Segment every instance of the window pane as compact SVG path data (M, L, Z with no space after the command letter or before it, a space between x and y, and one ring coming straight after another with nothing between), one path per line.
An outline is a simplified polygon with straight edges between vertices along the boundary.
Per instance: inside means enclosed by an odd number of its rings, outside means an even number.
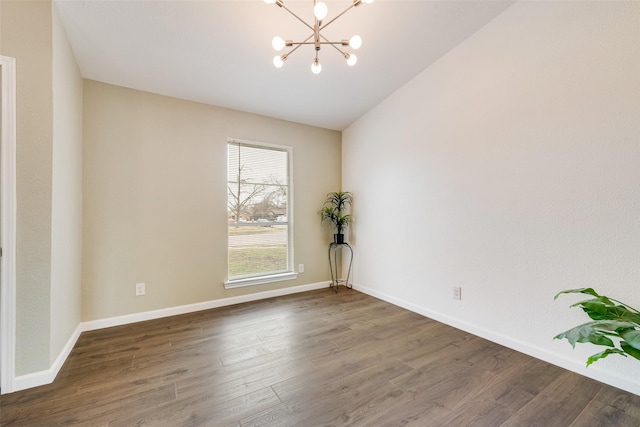
M229 279L234 279L261 276L292 271L289 253L290 229L288 222L290 215L288 210L289 200L289 151L285 148L276 148L269 146L230 140L228 146L228 213L229 231L228 235Z
M261 226L257 224L248 223L229 227L229 277L234 278L264 275L288 271L287 255L288 225Z

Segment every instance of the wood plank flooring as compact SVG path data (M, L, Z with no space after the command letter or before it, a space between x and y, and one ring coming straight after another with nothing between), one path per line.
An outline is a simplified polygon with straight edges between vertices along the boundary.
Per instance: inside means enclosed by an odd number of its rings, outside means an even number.
M341 288L338 294L326 289L118 327L84 333L53 384L0 397L0 426L45 426L68 425L95 426L452 426L640 426L640 397L602 384L455 329L358 292Z

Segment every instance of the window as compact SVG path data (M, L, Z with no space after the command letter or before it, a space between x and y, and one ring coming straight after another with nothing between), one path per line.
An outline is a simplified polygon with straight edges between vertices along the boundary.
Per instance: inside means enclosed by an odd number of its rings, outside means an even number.
M296 278L293 272L292 248L291 175L291 148L267 144L228 139L227 203L228 219L228 281L224 284L228 288Z

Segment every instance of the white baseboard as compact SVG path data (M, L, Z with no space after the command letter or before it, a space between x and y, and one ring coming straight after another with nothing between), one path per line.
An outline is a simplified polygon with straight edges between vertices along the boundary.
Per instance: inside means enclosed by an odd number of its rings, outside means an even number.
M13 392L49 384L53 382L71 352L82 332L123 325L138 322L194 312L259 300L319 289L330 286L328 281L261 292L216 300L155 310L151 311L102 319L80 323L50 368L45 370L15 377L13 383L13 389L6 392Z
M82 331L89 331L139 322L194 312L259 300L280 296L314 290L329 286L329 282L320 282L311 284L285 288L214 300L198 303L172 307L150 311L85 322L82 323Z
M75 345L82 331L82 324L79 324L76 328L52 365L49 369L15 377L13 383L13 388L10 392L18 391L43 385L52 383L56 377Z
M558 354L545 349L477 326L415 304L358 284L353 284L353 288L359 291L395 305L456 328L504 346L576 373L634 394L640 395L640 384L637 379L621 377L608 372L591 368L587 369L582 362Z

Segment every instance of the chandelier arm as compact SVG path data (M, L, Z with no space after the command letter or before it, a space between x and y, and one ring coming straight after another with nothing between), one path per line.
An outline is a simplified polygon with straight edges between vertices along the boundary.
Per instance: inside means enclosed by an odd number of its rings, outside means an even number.
M325 37L320 34L320 37L324 40L326 41L320 43L323 44L328 44L332 46L342 54L343 56L347 54L336 46L338 44L342 45L342 42L331 42Z
M343 56L347 55L347 53L338 48L335 43L326 43L329 44L342 54Z
M292 45L298 45L291 50L287 53L286 52L287 57L289 55L305 44L313 44L313 42L308 42L308 40L312 38L315 35L313 34L306 38L303 42L292 42Z
M281 7L288 12L297 19L310 29L313 31L314 30L313 26L310 25L283 4L282 5Z
M314 42L309 42L305 41L303 42L295 42L293 41L289 44L292 45L313 45L316 43ZM318 43L324 45L330 45L328 44L335 45L344 45L344 43L342 42L334 42L326 41L322 41Z
M290 45L314 45L317 43L312 41L308 42L306 41L304 42L291 42ZM324 42L319 42L319 44L324 45L329 45L327 44L336 45L342 45L342 43L340 42L330 42L326 41Z
M355 2L352 4L342 12L329 21L327 22L319 28L319 31L321 31L335 21L346 13L351 9L357 5Z

